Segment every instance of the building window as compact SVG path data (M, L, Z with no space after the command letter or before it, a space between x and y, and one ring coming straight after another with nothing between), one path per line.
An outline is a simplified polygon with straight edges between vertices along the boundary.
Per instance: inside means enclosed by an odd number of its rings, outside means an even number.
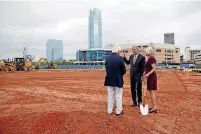
M161 49L156 49L156 52L161 52Z
M171 53L173 51L169 50L166 50L167 53Z
M176 53L178 53L178 50L176 50Z
M167 60L171 60L171 58L167 58Z
M128 53L128 50L123 50L123 53Z

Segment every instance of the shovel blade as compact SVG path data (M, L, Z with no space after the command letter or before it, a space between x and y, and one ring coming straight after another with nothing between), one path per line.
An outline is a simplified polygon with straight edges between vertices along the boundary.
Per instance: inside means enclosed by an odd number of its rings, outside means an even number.
M148 115L149 111L148 109L148 105L143 106L141 103L140 108L140 110L142 115Z

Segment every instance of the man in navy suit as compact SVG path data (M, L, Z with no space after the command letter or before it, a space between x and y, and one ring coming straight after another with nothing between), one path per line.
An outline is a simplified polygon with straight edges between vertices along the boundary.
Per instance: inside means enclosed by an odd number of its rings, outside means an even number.
M125 54L124 56L124 60L127 65L131 64L130 65L130 81L131 89L132 99L133 103L132 106L135 107L140 105L142 101L142 83L141 78L143 75L145 68L145 57L138 52L138 48L137 46L133 46L132 49L133 53L129 58L129 60L126 59ZM137 96L136 94L137 92Z
M112 50L112 54L106 58L105 62L106 74L104 85L105 86L107 86L108 94L108 114L112 114L113 111L114 97L116 98L116 116L123 115L122 99L123 87L124 82L123 81L123 77L126 72L126 69L123 58L120 56L119 55L119 51L121 51L121 48L118 46L114 46Z

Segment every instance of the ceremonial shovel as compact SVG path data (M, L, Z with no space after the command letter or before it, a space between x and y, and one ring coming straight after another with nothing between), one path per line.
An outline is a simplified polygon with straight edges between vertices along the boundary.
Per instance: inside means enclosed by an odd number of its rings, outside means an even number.
M142 115L148 115L149 111L148 106L148 104L145 104L145 100L146 92L147 88L146 90L147 86L147 83L143 81L142 84L142 103L140 105L140 111Z

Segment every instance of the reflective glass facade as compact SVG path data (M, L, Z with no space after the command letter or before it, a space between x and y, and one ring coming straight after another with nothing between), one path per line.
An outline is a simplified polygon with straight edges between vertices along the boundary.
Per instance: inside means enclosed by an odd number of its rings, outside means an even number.
M104 61L106 57L112 54L112 51L110 50L78 50L76 54L76 60L79 61Z
M88 31L89 35L88 34L89 38L89 49L94 48L102 48L102 27L101 16L101 12L100 10L95 8L92 12L92 10L90 10L89 19L89 24L88 29L89 27Z

